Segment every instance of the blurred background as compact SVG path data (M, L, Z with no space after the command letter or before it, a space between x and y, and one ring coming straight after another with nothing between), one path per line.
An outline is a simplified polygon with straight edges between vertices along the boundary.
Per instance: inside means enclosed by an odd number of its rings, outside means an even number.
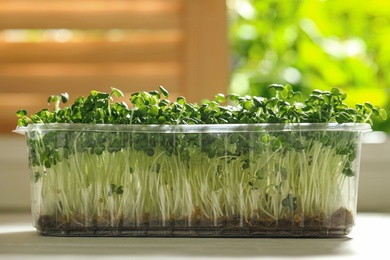
M228 0L230 53L232 61L232 73L229 91L259 95L268 95L266 86L273 83L289 83L306 94L317 88L323 90L328 90L333 87L337 87L347 93L347 104L352 105L368 101L389 110L390 106L390 78L388 70L390 63L390 2L377 0L368 1L360 0L345 0L341 1L333 0L290 0L286 1L268 0ZM390 132L390 120L385 122L379 121L375 122L375 130Z
M29 210L29 181L27 165L27 155L23 137L11 133L17 122L15 112L19 109L26 109L31 114L47 106L47 99L51 94L70 93L71 101L78 96L88 94L91 89L109 91L110 87L116 87L128 94L135 91L154 90L161 85L170 91L172 97L183 95L191 102L199 102L205 98L212 98L217 93L234 93L268 96L267 86L272 83L289 84L306 95L314 89L328 90L335 86L347 93L347 102L351 105L368 101L386 109L390 115L390 76L387 72L390 62L390 1L375 0L194 0L0 0L0 205L0 211L11 210ZM390 131L390 120L375 122L374 134L367 137L363 146L358 209L362 211L390 211L390 177L388 171L390 167L390 145L387 135Z

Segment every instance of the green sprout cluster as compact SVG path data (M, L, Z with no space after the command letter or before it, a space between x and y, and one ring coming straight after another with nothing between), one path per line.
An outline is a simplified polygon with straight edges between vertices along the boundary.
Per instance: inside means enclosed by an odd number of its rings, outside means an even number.
M113 97L124 97L123 93L119 89L111 88L111 93L92 91L88 97L81 96L76 99L73 105L60 109L59 102L67 103L69 97L65 92L60 96L51 96L48 101L56 103L54 111L44 109L28 118L26 109L17 112L19 126L26 126L31 123L35 124L44 123L75 123L98 124L166 124L170 125L193 124L236 124L273 123L330 123L334 122L341 123L372 123L371 116L380 116L386 119L386 111L367 102L363 104L358 104L353 108L348 107L344 102L347 96L336 88L329 91L314 90L310 96L303 102L298 101L302 98L301 92L295 92L290 85L284 85L273 84L268 87L275 90L275 96L270 98L259 97L216 94L215 99L200 105L186 102L185 97L180 96L173 103L168 100L169 94L167 90L160 86L159 91L133 93L130 98L131 108L124 102L113 102Z
M123 92L112 87L111 93L92 91L88 97L78 97L72 106L59 109L59 101L67 102L67 95L53 96L48 100L57 102L53 112L46 109L28 117L25 110L18 111L19 127L28 134L29 158L34 184L33 200L39 203L39 214L53 216L65 223L76 222L83 226L96 226L96 219L103 220L107 226L115 227L126 222L140 225L146 221L158 221L160 225L167 226L170 221L185 221L187 226L196 226L199 221L207 222L209 226L217 227L231 219L239 219L240 225L253 225L256 220L276 221L286 219L304 223L304 218L315 216L330 222L333 213L342 207L349 208L354 196L345 198L345 192L353 194L355 184L354 179L358 166L360 132L352 127L371 123L371 116L386 116L385 111L368 103L350 109L344 102L346 96L337 89L329 91L314 91L304 102L300 102L301 94L292 90L291 86L271 85L276 95L270 98L217 94L215 99L199 105L186 102L185 97L178 97L174 103L168 100L169 93L162 87L158 91L133 93L130 98L131 108L124 102L113 102L113 97L123 97ZM345 124L350 127L327 131L327 126ZM218 130L217 125L227 125L229 127ZM312 127L306 123L321 123Z

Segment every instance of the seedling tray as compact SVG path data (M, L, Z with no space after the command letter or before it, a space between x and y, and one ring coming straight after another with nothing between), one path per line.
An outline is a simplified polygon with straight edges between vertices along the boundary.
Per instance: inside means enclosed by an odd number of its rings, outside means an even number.
M323 237L344 236L350 233L355 222L361 143L361 135L371 129L370 124L338 123L264 124L185 125L125 125L56 123L52 124L34 124L18 128L16 132L26 135L31 180L32 208L33 223L39 234L54 236L120 236L205 237Z

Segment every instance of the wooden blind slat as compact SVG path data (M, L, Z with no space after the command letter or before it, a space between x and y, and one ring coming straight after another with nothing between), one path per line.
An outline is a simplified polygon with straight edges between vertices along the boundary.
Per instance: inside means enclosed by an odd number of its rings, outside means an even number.
M69 43L64 44L58 43L20 43L4 44L0 43L0 49L1 55L0 60L0 64L17 63L48 63L63 62L68 63L91 62L100 63L110 61L110 62L161 61L178 61L180 57L179 53L180 47L179 43L161 42L151 42L146 41L143 43L119 42L91 42Z
M135 63L109 63L98 65L93 63L89 64L50 64L0 65L0 86L8 92L22 93L31 89L38 93L47 91L47 89L56 89L69 92L82 88L87 89L93 89L99 87L104 87L115 86L119 88L132 86L137 87L143 87L165 85L175 87L179 85L179 79L182 72L180 67L177 63L171 62L139 62Z
M0 1L0 29L11 28L79 28L85 29L92 28L145 28L149 29L168 28L176 28L180 27L180 12L182 8L182 1L178 0L130 0L126 1L82 1L69 3L66 1Z
M141 74L142 76L146 76L154 74L161 75L166 73L173 74L179 73L180 67L176 62L148 62L122 63L108 62L103 64L89 63L80 63L76 64L68 63L62 63L58 64L54 63L48 64L43 63L29 64L14 64L0 65L0 80L5 77L24 77L28 76L32 77L37 76L47 77L54 76L95 76L108 75L112 76L129 75Z
M84 12L88 13L99 12L129 12L156 13L177 11L181 4L182 0L108 0L110 1L98 0L61 1L45 0L0 0L0 8L8 11L29 12L49 12L53 11L64 12Z

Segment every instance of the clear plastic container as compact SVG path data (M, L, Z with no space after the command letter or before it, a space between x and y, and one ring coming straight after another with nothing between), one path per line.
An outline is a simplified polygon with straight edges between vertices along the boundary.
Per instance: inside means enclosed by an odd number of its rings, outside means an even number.
M15 132L26 135L31 176L32 213L34 226L40 234L55 236L136 236L219 237L314 237L343 236L349 234L355 222L361 143L362 133L372 130L368 124L288 124L222 125L187 125L173 126L139 125L38 124L16 129Z

